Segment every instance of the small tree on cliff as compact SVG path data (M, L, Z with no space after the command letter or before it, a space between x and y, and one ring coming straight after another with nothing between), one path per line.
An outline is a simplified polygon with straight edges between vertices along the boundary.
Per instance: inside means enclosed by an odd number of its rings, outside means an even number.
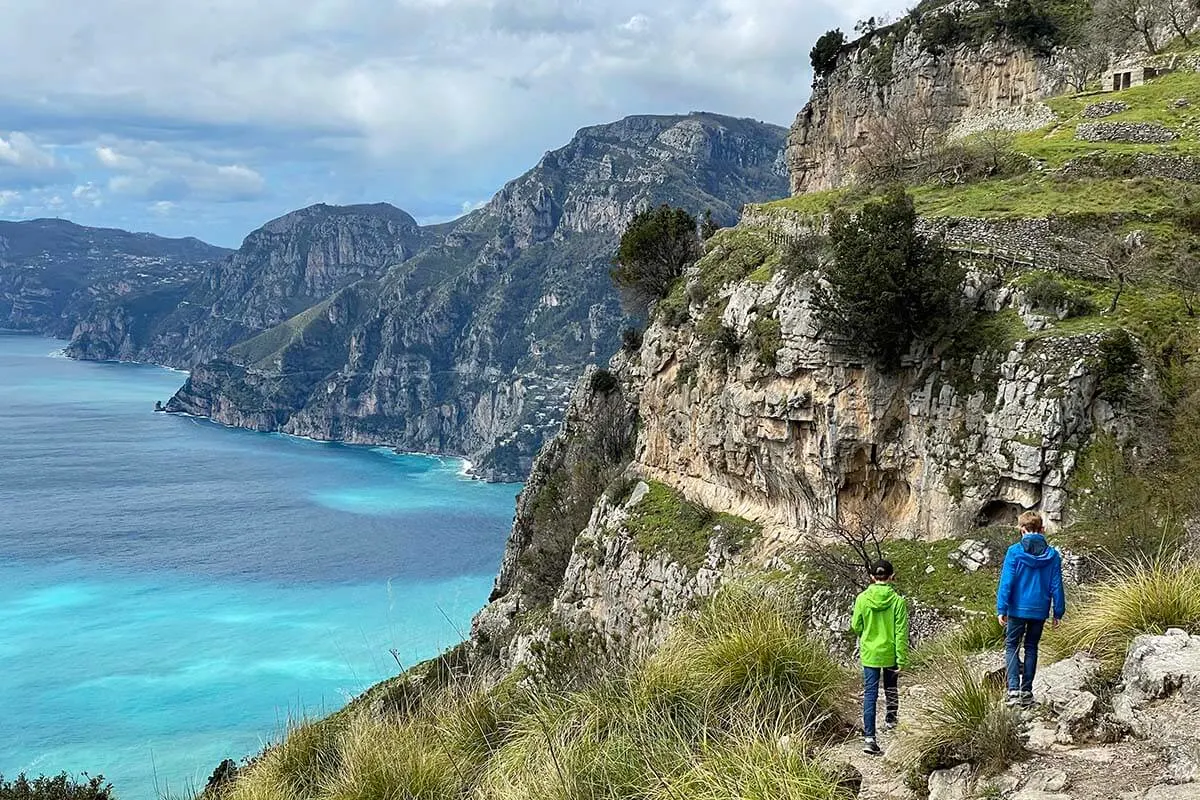
M839 28L827 32L819 38L810 52L811 63L816 78L824 78L831 74L836 67L839 54L846 41L845 36Z
M910 195L897 189L882 200L870 203L854 216L840 210L834 215L829 236L833 260L826 271L825 280L814 289L813 303L831 332L852 342L885 369L895 369L915 338L940 334L957 315L964 270L940 242L922 237L916 229L917 217Z
M685 210L665 205L639 213L631 222L621 239L611 275L621 294L623 304L630 313L645 314L653 303L665 297L676 280L683 275L684 270L698 259L702 250L696 219Z

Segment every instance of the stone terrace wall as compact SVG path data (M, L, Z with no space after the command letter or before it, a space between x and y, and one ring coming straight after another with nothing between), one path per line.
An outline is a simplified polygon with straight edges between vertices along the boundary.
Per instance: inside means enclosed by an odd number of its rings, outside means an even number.
M991 259L1037 269L1044 268L1090 276L1104 276L1105 264L1103 257L1091 249L1084 233L1069 222L1050 219L993 220L966 217L945 217L919 220L919 228L924 234L941 236L949 248L964 255ZM766 230L777 244L798 240L810 235L828 232L829 215L817 216L789 210L750 206L743 212L742 225ZM1200 170L1200 164L1193 164L1192 168Z
M1074 177L1079 176L1106 177L1118 176L1127 177L1146 177L1170 179L1191 183L1200 183L1200 157L1176 155L1159 155L1147 153L1132 155L1091 155L1074 159L1062 168L1061 174Z

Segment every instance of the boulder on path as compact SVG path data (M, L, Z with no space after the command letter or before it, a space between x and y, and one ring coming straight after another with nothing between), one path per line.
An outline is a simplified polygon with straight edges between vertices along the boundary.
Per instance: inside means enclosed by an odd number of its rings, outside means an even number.
M929 800L967 800L971 795L973 783L973 777L971 767L966 764L948 769L935 771L930 774L928 780Z
M1135 710L1153 700L1160 699L1181 691L1191 693L1200 692L1200 636L1193 636L1182 630L1172 629L1162 636L1143 635L1136 638L1130 648L1122 672L1123 691L1121 695Z
M1048 706L1057 715L1058 723L1055 740L1063 744L1070 744L1090 737L1095 728L1100 710L1099 698L1086 689L1101 672L1101 662L1088 654L1081 653L1038 670L1034 683L1034 695L1039 701Z

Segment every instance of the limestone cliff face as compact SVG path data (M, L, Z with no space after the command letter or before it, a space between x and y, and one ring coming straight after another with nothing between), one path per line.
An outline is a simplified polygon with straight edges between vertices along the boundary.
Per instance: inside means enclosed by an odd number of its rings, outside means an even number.
M878 501L890 524L909 535L947 537L989 522L1013 522L1020 511L1038 507L1052 522L1060 521L1075 454L1097 428L1115 420L1109 404L1097 396L1097 380L1089 366L1099 349L1099 335L1056 337L972 356L969 365L935 352L915 352L908 368L884 374L823 338L806 289L779 276L766 285L743 283L732 287L722 321L746 343L734 358L697 360L694 328L652 328L643 347L640 374L643 421L636 460L642 473L671 484L713 509L731 511L764 524L772 543L784 549L819 531L830 520ZM752 323L775 308L782 337L774 368L765 367L749 339ZM976 285L973 290L994 311L1011 310L1021 301L1013 290ZM694 365L688 379L680 376L687 364Z
M617 348L622 316L608 273L619 236L635 213L658 202L680 205L698 213L710 208L720 222L734 223L744 202L786 194L782 153L785 130L758 122L695 113L685 117L635 117L582 131L565 147L545 155L535 168L502 188L488 205L453 223L417 230L402 219L373 217L373 228L335 229L286 218L259 232L215 275L207 295L191 304L205 307L205 319L188 323L181 340L202 363L167 408L208 415L226 424L469 457L478 474L494 479L523 479L543 438L558 427L575 377L582 366L607 360Z
M1128 436L1128 424L1099 390L1103 333L1056 334L1030 308L1012 276L1000 277L990 267L971 273L965 295L996 334L967 352L950 352L945 345L915 347L899 370L884 373L823 333L807 281L778 272L769 280L745 279L726 284L714 297L690 291L691 306L671 323L661 317L647 329L640 351L613 359L624 407L637 414L636 437L612 469L626 480L654 481L715 512L729 512L762 525L762 536L735 548L715 528L701 564L688 568L666 554L644 551L626 526L642 498L571 481L566 451L583 461L578 431L601 425L587 381L582 382L562 433L548 446L525 489L502 572L489 606L475 619L475 642L507 663L543 663L545 650L567 632L608 650L655 644L664 635L669 618L715 590L730 574L788 563L803 552L807 541L827 536L833 521L871 514L902 538L960 537L994 524L1013 524L1020 511L1038 509L1054 527L1065 522L1067 490L1079 453L1099 430ZM593 508L571 528L545 525L533 511L550 485ZM810 594L801 599L813 610L814 628L827 632L845 630L845 599ZM540 571L535 594L526 590L539 548L571 553ZM946 623L933 609L918 609L917 636L928 635ZM729 336L715 338L704 330L715 309ZM749 228L728 235L771 238L778 230ZM764 318L778 322L778 340L763 342Z
M936 119L938 128L964 134L990 127L1024 130L1041 128L1050 121L1050 114L1039 102L1066 90L1066 83L1052 59L1035 55L1023 47L996 40L979 47L960 47L935 55L922 49L918 30L903 27L881 30L846 47L834 72L826 79L815 82L811 100L797 116L788 139L787 158L793 194L836 188L850 182L858 150L866 143L888 115L895 117L917 108L917 115Z

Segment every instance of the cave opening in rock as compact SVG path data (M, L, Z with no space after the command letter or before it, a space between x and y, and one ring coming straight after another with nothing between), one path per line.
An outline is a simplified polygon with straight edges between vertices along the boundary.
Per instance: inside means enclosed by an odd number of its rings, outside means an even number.
M998 499L994 499L983 505L976 517L978 527L999 526L1016 526L1019 515L1026 509L1018 504Z

